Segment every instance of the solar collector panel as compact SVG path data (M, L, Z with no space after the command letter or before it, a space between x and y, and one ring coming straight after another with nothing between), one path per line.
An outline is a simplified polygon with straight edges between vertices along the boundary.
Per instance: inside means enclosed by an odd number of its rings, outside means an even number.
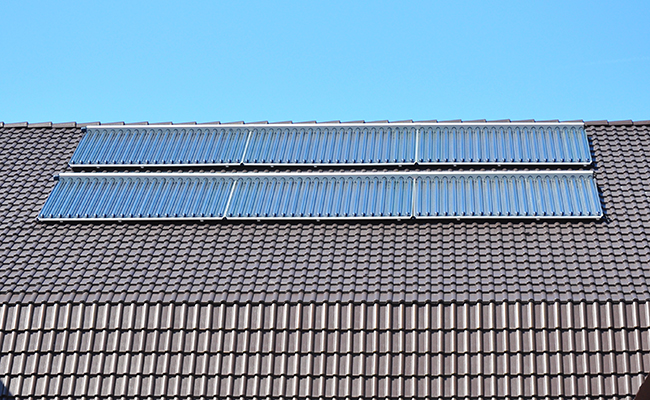
M317 164L398 164L408 162L414 163L414 140L415 128L365 127L343 127L293 127L277 128L273 127L257 128L251 128L252 136L250 150L243 159L243 164L280 164L284 165ZM410 132L403 134L404 129Z
M499 126L445 126L430 126L421 128L421 148L418 154L419 163L446 164L515 163L519 164L532 163L555 164L578 164L585 165L591 163L588 141L583 127L572 125L544 126L509 125Z
M218 165L239 164L248 136L248 129L234 128L177 128L168 127L116 128L88 128L70 162L70 166L106 166L137 165L141 166L166 164L175 165L198 165L207 164Z
M213 177L179 177L162 174L154 176L145 176L150 174L91 174L81 177L76 174L63 174L39 215L41 219L55 219L59 218L83 220L131 220L177 218L223 218L226 200L231 190L234 180L230 178Z
M487 218L500 217L534 218L591 217L599 218L602 214L597 188L590 172L526 172L522 173L456 173L421 175L416 177L417 196L415 217L429 217L433 218L448 217L483 217Z
M376 201L387 197L387 192L403 191L405 196L410 198L410 181L408 177L396 178L398 182L403 181L401 190L391 185L395 178L341 176L310 176L292 175L290 176L240 177L238 188L233 196L233 201L228 212L228 218L344 218L348 217L361 218L381 216L393 216L410 217L410 209L403 206Z

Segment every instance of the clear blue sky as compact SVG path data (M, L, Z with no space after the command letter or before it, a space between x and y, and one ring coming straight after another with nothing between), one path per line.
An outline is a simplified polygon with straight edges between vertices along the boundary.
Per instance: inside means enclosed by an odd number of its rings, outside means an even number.
M0 122L78 121L174 122L319 120L484 119L650 119L650 1L603 2L599 1L439 1L206 1L202 2L158 1L6 1L0 5Z

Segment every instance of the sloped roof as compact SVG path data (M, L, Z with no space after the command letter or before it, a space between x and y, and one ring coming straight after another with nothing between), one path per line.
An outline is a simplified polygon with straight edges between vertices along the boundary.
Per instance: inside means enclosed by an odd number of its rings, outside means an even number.
M650 260L650 248L646 230L650 208L646 187L650 184L647 149L650 145L650 123L606 122L587 123L595 163L593 167L605 210L605 220L533 222L511 221L328 223L99 224L43 224L35 219L54 183L51 176L64 170L83 133L77 124L30 126L22 123L0 127L1 186L0 191L2 287L0 291L0 344L4 351L0 363L0 379L11 394L150 396L167 395L278 396L355 396L528 397L632 397L650 367L650 287L645 271ZM326 321L319 325L283 324L280 312ZM243 313L246 324L219 325L214 319ZM357 316L378 315L374 323L354 325ZM356 352L353 339L367 342ZM263 350L264 339L275 346ZM203 318L218 311L222 317Z

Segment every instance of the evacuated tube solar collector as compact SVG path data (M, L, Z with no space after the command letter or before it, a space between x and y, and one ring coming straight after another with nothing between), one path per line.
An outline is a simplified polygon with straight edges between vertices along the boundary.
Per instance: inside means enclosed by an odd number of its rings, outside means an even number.
M512 171L515 167L584 166L592 162L583 123L529 123L435 124L407 123L351 124L294 124L90 126L70 162L72 169L130 167L147 168L246 165L282 165L295 167L317 165L398 167L404 165L438 165L452 170L441 172L359 172L313 173L297 171L284 173L63 173L37 218L44 221L134 221L159 220L364 219L565 218L600 218L603 213L592 171ZM459 172L452 169L459 165L482 168L500 164L510 171Z
M120 126L90 126L69 163L72 168L131 166L147 167L164 165L181 166L276 165L296 166L307 165L432 165L500 165L504 164L563 165L588 165L592 161L583 124L550 123L506 124L388 124L291 124Z
M193 220L228 219L349 219L532 218L601 218L602 212L592 171L554 171L528 172L355 173L211 173L61 173L58 183L38 216L42 220L73 220L82 221L105 220L158 220L181 219Z

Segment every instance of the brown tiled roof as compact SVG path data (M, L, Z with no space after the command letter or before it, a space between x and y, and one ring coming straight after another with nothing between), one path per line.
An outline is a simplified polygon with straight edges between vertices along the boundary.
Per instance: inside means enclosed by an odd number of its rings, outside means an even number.
M607 218L593 222L563 221L539 222L502 221L370 223L42 224L35 218L54 184L51 176L64 170L82 135L80 124L7 124L0 128L0 233L1 286L0 291L0 380L12 395L49 395L180 396L325 396L408 397L415 396L491 398L521 397L632 398L650 367L650 288L647 276L650 248L646 230L650 208L648 201L650 126L647 122L586 123L593 150L596 177ZM230 315L248 322L223 325L214 319ZM296 321L312 320L314 325L283 322L283 311ZM256 341L271 340L275 347L264 350ZM353 343L363 337L367 344L356 352Z
M650 306L646 303L543 303L379 304L265 304L257 305L129 303L83 304L57 303L4 308L3 350L7 355L0 366L0 376L8 377L10 391L26 396L153 396L194 396L272 397L461 398L622 398L635 392L644 378L643 369L650 361Z

